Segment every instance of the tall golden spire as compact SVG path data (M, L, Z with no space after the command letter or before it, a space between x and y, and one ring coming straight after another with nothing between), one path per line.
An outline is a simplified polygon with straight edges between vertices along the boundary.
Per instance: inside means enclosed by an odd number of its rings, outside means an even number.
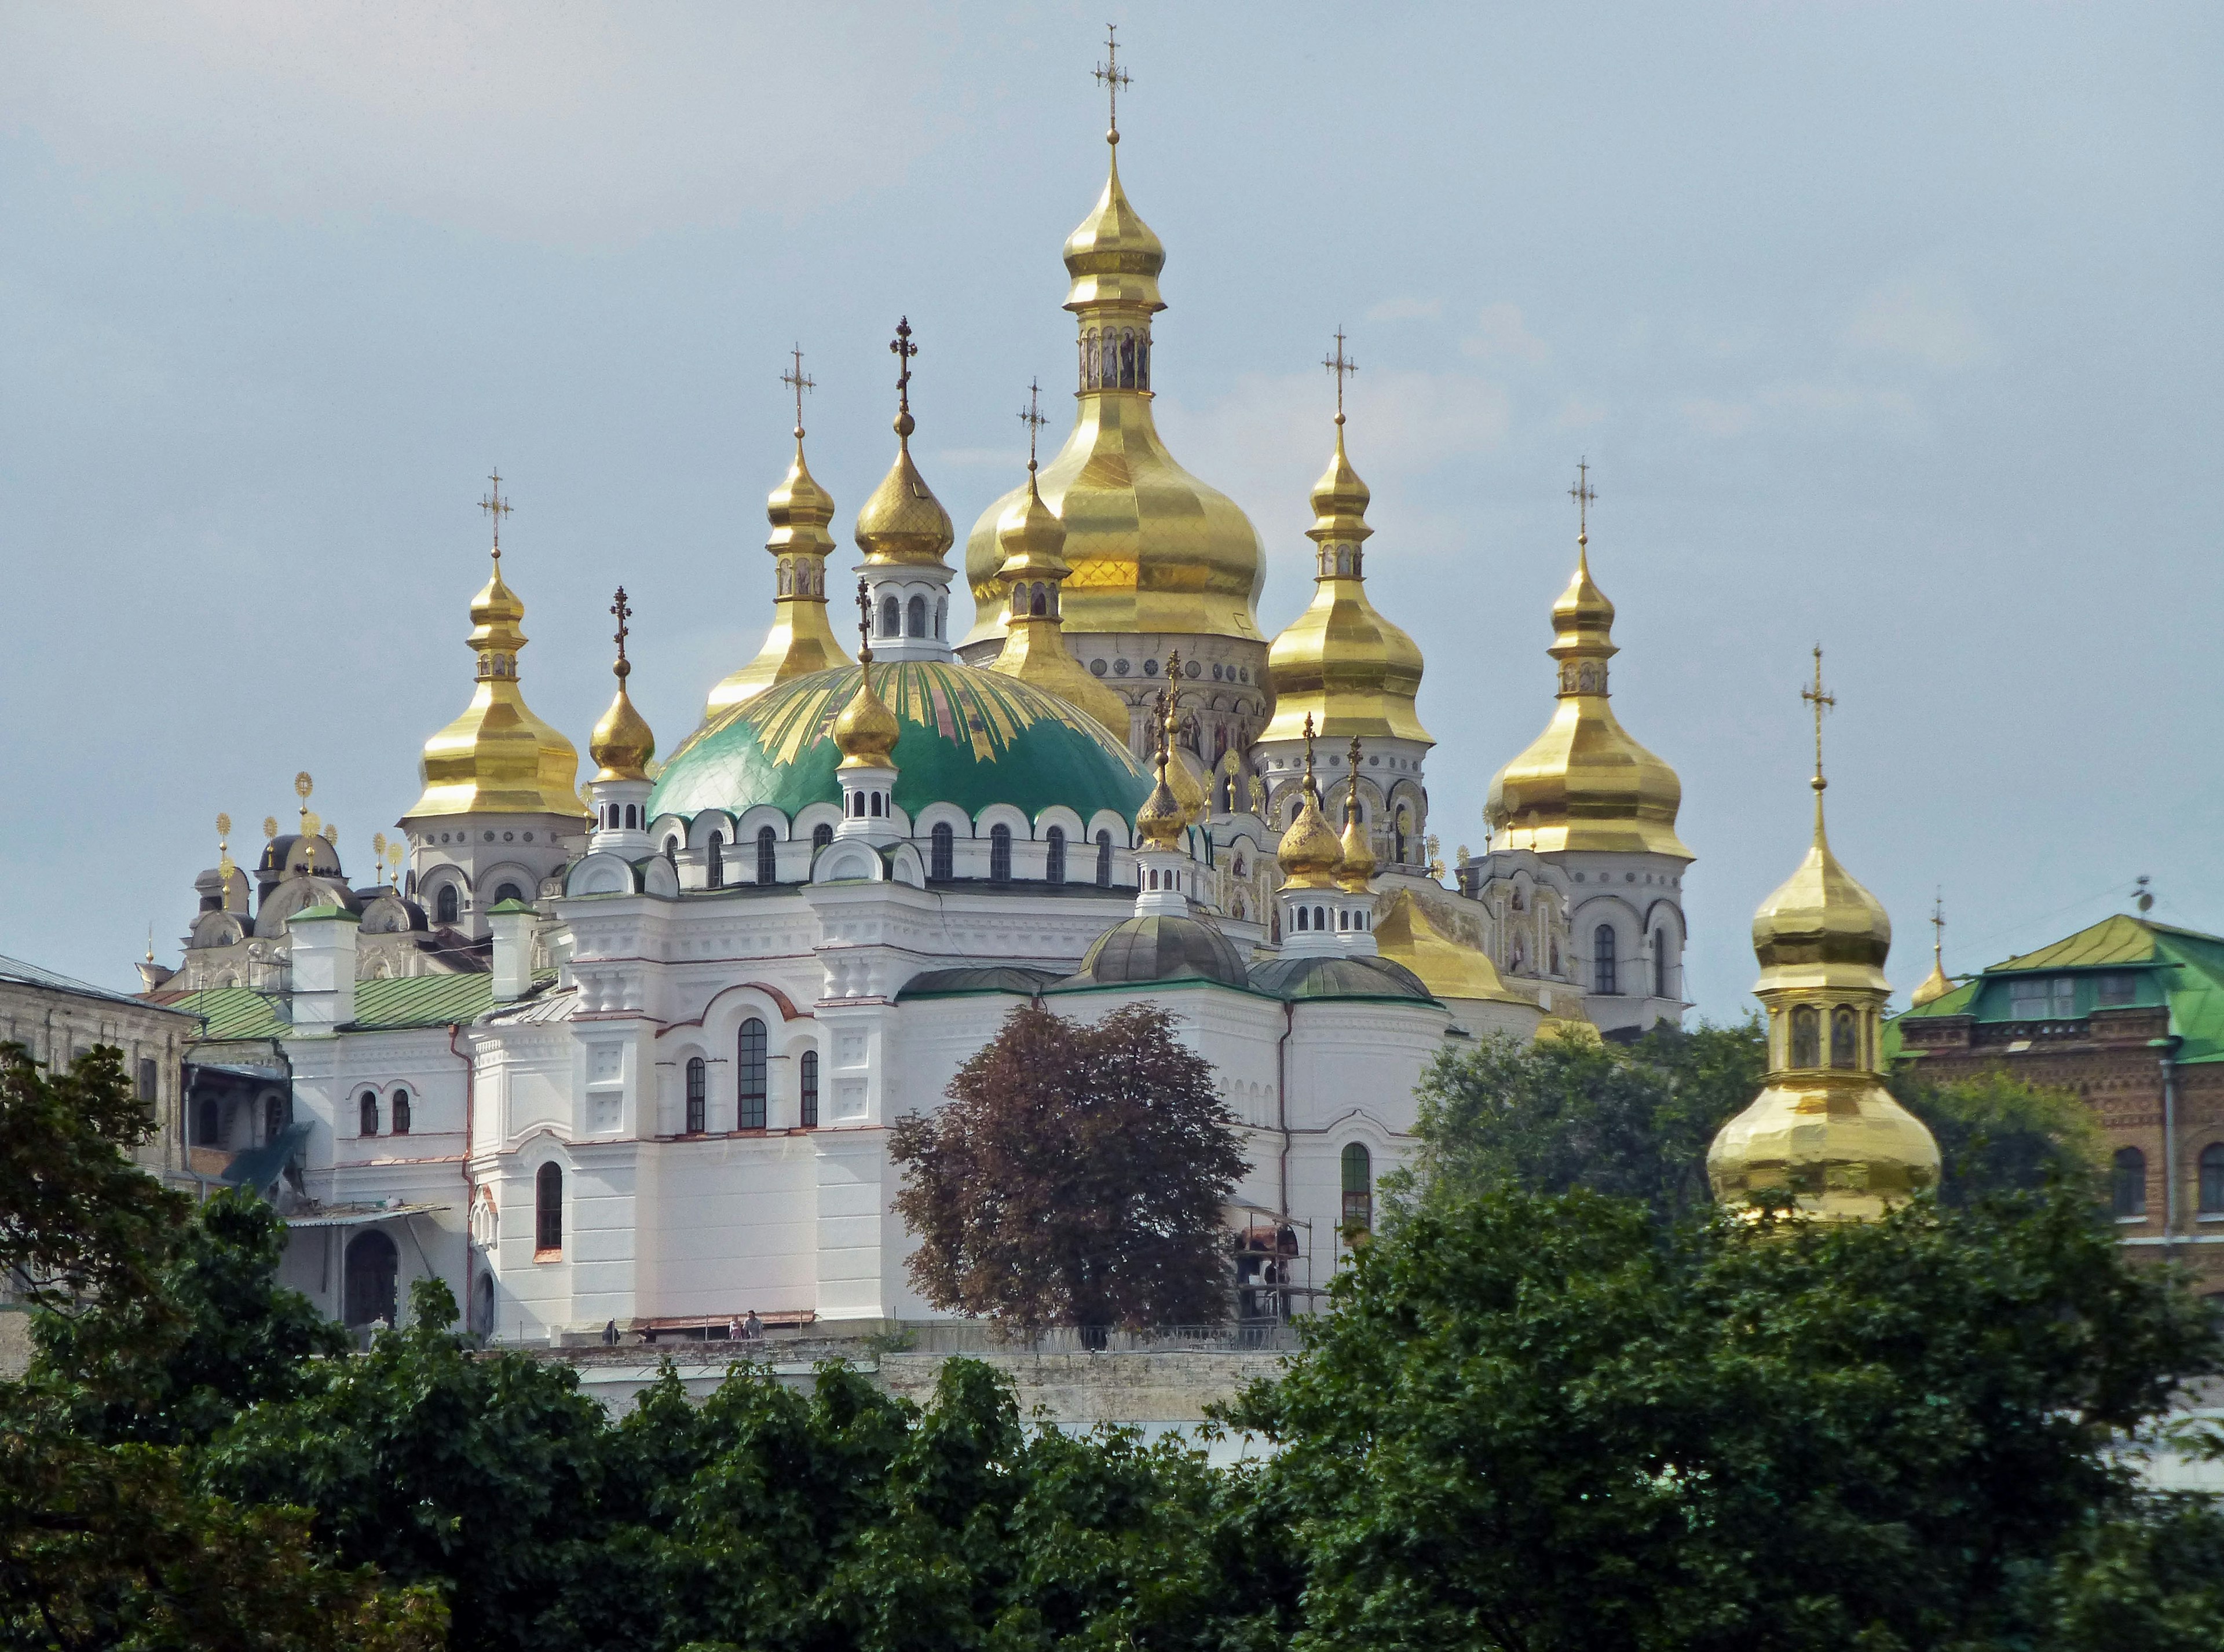
M1261 741L1293 741L1307 719L1327 738L1401 739L1431 746L1433 739L1418 720L1415 702L1424 673L1424 656L1408 635L1375 609L1364 586L1363 545L1374 532L1365 519L1371 493L1350 463L1345 448L1344 386L1358 366L1345 352L1346 337L1340 328L1323 365L1336 380L1336 410L1331 460L1310 495L1317 520L1306 533L1317 546L1316 593L1308 608L1273 640L1268 666L1275 693L1274 717L1260 736Z
M1608 662L1618 650L1610 635L1615 608L1594 581L1588 565L1587 508L1597 495L1589 483L1587 459L1570 495L1579 509L1578 569L1551 612L1555 640L1547 651L1557 665L1557 702L1551 722L1536 741L1494 779L1486 804L1486 817L1499 848L1551 852L1563 850L1647 852L1693 859L1674 829L1680 804L1680 782L1671 766L1634 741L1620 725L1608 698Z
M489 496L479 502L493 520L492 575L471 603L471 630L468 641L477 663L475 691L471 703L457 719L426 742L420 762L425 791L403 819L477 814L537 814L579 818L586 813L576 793L578 753L567 738L530 712L519 689L518 654L528 640L520 627L525 607L502 578L499 529L512 504L501 493L497 470Z
M1305 768L1298 810L1278 845L1277 858L1288 886L1324 890L1334 886L1335 874L1342 861L1342 846L1321 813L1315 770L1314 729L1309 720L1303 731L1305 742Z
M649 727L630 702L627 681L632 669L625 650L631 610L624 588L619 586L610 610L618 621L614 637L618 651L612 669L618 685L612 703L592 732L589 755L599 766L591 782L648 781L646 766L654 755L656 742Z
M1062 589L1071 570L1062 556L1065 532L1055 514L1043 502L1036 482L1036 434L1045 421L1039 408L1039 382L1031 382L1029 407L1019 415L1030 429L1027 493L1006 511L998 529L999 543L1008 554L1000 573L1010 595L1008 627L1002 649L988 668L1039 687L1090 715L1125 747L1131 733L1127 703L1090 674L1067 646L1063 634Z
M860 618L859 685L835 722L832 735L843 756L839 769L894 767L893 750L900 732L896 717L871 684L873 657L869 644L871 615L866 581L861 578L856 588Z
M900 319L888 349L899 357L899 413L893 426L900 439L899 453L890 470L859 511L853 534L869 564L932 564L939 567L955 537L951 518L921 477L908 450L908 438L917 426L907 405L912 360L919 353L907 318Z
M1889 987L1882 971L1891 944L1891 923L1880 902L1847 873L1828 845L1823 814L1822 716L1836 701L1823 686L1818 647L1814 683L1801 692L1814 713L1816 741L1815 835L1805 860L1756 912L1752 932L1761 973L1755 989L1768 1015L1768 1078L1756 1100L1720 1130L1709 1153L1708 1174L1716 1198L1728 1205L1774 1201L1823 1220L1865 1220L1936 1183L1941 1160L1927 1127L1900 1107L1883 1085L1880 1043Z
M1158 731L1155 755L1156 782L1135 818L1137 835L1144 848L1171 850L1179 849L1181 835L1188 823L1181 804L1169 783L1170 766L1174 763L1161 726Z
M1943 889L1934 899L1934 911L1930 921L1934 930L1934 959L1932 971L1911 994L1911 1006L1919 1008L1937 1001L1954 990L1954 983L1943 969L1943 932L1945 924L1943 915Z
M836 511L835 501L812 476L805 459L803 398L816 384L802 369L803 354L799 344L792 351L793 365L779 380L794 392L794 457L781 483L768 497L767 515L773 530L765 548L775 561L776 591L774 622L755 659L714 686L704 708L707 722L777 684L811 672L850 663L829 622L825 561L836 545L828 526Z

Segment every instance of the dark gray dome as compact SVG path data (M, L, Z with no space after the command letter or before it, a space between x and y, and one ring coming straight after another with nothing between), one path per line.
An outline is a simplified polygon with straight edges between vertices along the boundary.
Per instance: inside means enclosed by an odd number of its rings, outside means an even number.
M913 978L898 993L899 1000L917 997L991 991L1033 996L1058 979L1054 972L1020 966L966 966L925 972Z
M1261 963L1249 973L1249 985L1258 991L1287 999L1393 999L1431 1001L1431 995L1419 978L1404 966L1385 957L1362 955L1284 957Z
M1245 962L1235 945L1217 926L1194 917L1170 915L1130 917L1100 936L1085 956L1077 974L1061 985L1069 987L1145 983L1198 977L1239 987L1248 985Z

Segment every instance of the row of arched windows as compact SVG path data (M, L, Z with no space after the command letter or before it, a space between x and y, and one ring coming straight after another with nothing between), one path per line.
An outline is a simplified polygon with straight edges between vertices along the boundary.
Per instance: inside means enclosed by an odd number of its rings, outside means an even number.
M924 595L913 594L906 603L892 593L884 595L881 600L877 633L881 638L906 637L922 640L928 636L928 608ZM945 635L947 598L937 600L933 611L932 635L938 640Z
M1299 931L1326 931L1330 926L1327 920L1327 911L1324 906L1298 905L1294 909L1295 929ZM1339 931L1364 930L1371 928L1371 913L1364 910L1339 909L1336 913L1336 921L1333 927Z
M1055 617L1058 613L1058 587L1056 583L1035 582L1016 582L1011 589L1010 613L1014 617Z
M1594 931L1593 993L1599 995L1618 995L1621 991L1618 964L1618 944L1616 930L1611 924L1600 924ZM1671 997L1671 967L1668 932L1663 928L1655 930L1652 936L1652 996L1664 999ZM1643 974L1641 967L1638 973L1641 981Z
M386 1133L399 1136L411 1134L413 1121L413 1101L409 1092L404 1088L396 1088L390 1096L386 1111ZM382 1110L379 1094L375 1089L366 1088L358 1096L358 1135L370 1138L381 1134Z
M2147 1157L2139 1148L2127 1146L2114 1152L2112 1167L2112 1213L2119 1219L2144 1218L2147 1210ZM2202 1149L2197 1159L2197 1210L2201 1215L2224 1215L2224 1143L2213 1143Z
M777 596L825 598L825 564L817 558L793 559L784 558L779 561L777 571Z
M762 1020L754 1017L744 1019L737 1033L736 1130L746 1131L767 1129L768 1081L768 1028ZM700 1134L707 1130L707 1063L703 1056L690 1057L685 1067L686 1133ZM819 1057L816 1050L805 1050L799 1058L799 1120L804 1128L815 1128L819 1121Z
M1081 388L1085 390L1111 388L1149 389L1149 336L1147 329L1128 328L1085 329L1079 337Z
M1802 1005L1793 1007L1791 1018L1789 1062L1791 1068L1817 1068L1825 1065L1823 1048L1827 1029L1829 1050L1827 1065L1834 1069L1854 1069L1861 1065L1861 1015L1853 1006L1839 1005L1826 1012L1816 1006Z

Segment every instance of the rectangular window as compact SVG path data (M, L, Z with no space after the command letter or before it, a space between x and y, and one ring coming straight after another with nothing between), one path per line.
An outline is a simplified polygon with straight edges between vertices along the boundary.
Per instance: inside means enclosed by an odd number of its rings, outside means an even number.
M159 1068L155 1059L145 1056L138 1062L136 1090L138 1100L151 1104L157 1100L159 1086Z
M765 1022L753 1017L744 1021L739 1032L737 1071L738 1090L737 1127L742 1130L763 1130L767 1124L768 1061L768 1037Z
M2075 976L2022 978L2011 982L2011 1014L2019 1019L2068 1019L2076 1017L2076 980Z
M816 1128L819 1121L819 1057L816 1050L806 1050L800 1056L800 1102L799 1122L803 1128Z
M2101 974L2097 979L2095 1001L2099 1006L2120 1006L2132 1005L2137 998L2137 977L2126 972Z

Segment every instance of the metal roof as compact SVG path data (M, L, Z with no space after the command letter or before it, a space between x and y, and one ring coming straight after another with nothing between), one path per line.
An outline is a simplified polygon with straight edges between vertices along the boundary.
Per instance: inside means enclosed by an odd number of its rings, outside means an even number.
M166 1008L161 1003L139 995L100 987L12 957L0 955L0 980L144 1008Z

